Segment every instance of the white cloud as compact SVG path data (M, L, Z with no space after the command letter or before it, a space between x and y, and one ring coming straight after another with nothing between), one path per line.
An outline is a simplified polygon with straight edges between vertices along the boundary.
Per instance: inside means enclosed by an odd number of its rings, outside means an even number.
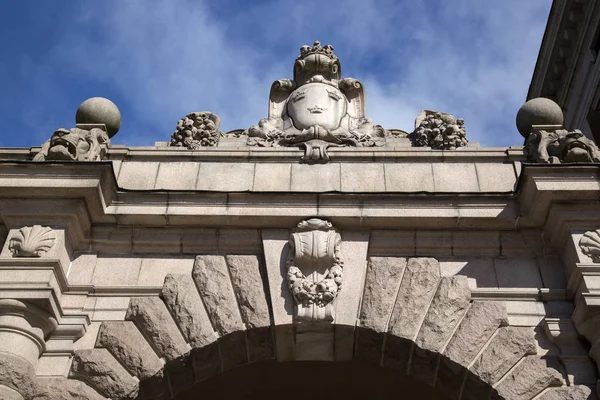
M90 82L107 88L123 112L123 125L114 142L135 145L151 145L156 141L167 141L178 119L191 111L210 110L220 115L223 130L247 127L266 115L268 92L273 80L291 76L293 63L299 46L317 39L334 45L342 63L342 74L364 80L366 89L368 116L385 127L411 130L416 114L422 109L435 109L452 113L465 119L468 137L485 145L510 145L523 143L514 126L514 116L525 99L550 6L550 0L531 2L512 0L485 2L477 0L411 2L387 0L324 1L320 0L265 2L240 4L184 0L128 1L86 2L75 24L79 27L55 45L54 62L69 60L61 66L80 82ZM72 87L64 96L81 96L82 91ZM46 94L35 101L51 101Z

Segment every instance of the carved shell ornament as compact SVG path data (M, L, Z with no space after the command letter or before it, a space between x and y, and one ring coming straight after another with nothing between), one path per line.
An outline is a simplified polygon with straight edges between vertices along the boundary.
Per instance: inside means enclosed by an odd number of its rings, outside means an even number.
M21 228L14 236L10 238L9 245L9 249L12 253L14 257L40 257L48 251L54 246L56 238L56 234L51 228L38 225L33 225L35 226Z
M299 320L318 321L332 321L334 316L332 303L342 287L343 265L340 248L341 238L330 222L318 219L312 219L298 223L296 232L291 235L289 240L290 248L287 277L288 286L296 301L296 316Z
M580 240L579 245L583 253L587 256L591 258L594 263L600 263L600 228L599 230L591 231L586 232Z

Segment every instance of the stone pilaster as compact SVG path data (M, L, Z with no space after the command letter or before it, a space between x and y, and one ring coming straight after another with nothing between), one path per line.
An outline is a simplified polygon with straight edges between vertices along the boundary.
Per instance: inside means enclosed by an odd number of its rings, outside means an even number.
M57 322L44 310L30 303L12 299L0 299L0 361L0 393L2 397L11 399L30 398L36 391L35 367L41 354L45 349L45 338L57 327Z

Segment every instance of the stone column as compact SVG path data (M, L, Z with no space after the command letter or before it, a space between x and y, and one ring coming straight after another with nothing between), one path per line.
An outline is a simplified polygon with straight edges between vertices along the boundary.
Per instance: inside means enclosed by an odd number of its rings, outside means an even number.
M33 304L13 299L0 299L0 397L10 399L21 399L31 397L35 392L35 368L41 354L45 349L45 338L57 327L57 321L47 312Z

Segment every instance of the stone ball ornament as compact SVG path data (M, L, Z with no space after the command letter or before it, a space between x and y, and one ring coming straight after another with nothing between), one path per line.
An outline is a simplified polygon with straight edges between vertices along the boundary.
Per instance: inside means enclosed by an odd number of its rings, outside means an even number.
M532 131L532 126L537 125L562 125L564 121L564 118L562 110L558 104L547 98L539 97L527 101L519 110L516 117L516 122L517 128L523 137L527 138Z
M107 131L109 137L113 137L119 130L121 123L121 114L118 108L111 100L101 97L94 97L86 100L80 104L76 112L76 124L105 124Z

